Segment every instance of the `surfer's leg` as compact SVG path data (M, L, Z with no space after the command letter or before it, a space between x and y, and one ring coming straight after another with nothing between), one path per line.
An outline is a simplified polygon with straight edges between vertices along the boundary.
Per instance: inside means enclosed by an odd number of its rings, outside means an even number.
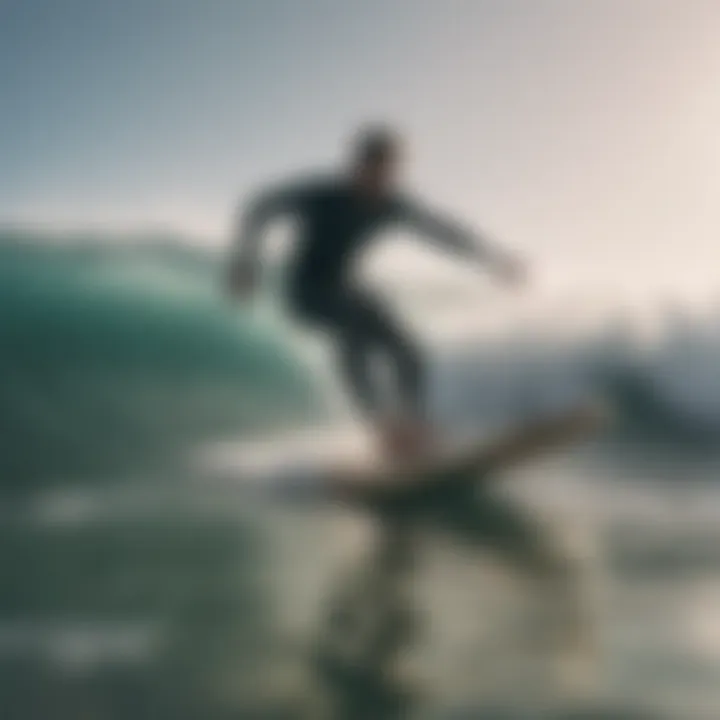
M337 334L336 341L338 349L340 370L348 387L361 411L373 420L382 414L380 398L372 374L373 347L364 334L358 331L353 323L347 324L343 323L336 330Z
M418 420L426 418L426 398L423 367L420 351L405 328L392 316L382 304L375 300L365 298L364 305L366 332L385 361L389 362L395 381L395 401L401 414Z
M420 353L400 323L393 318L381 302L368 293L354 288L344 287L327 291L309 290L294 302L294 307L302 319L323 328L333 340L337 348L340 372L359 408L383 434L383 441L399 449L423 445L426 440L424 376ZM374 372L374 362L377 358L388 363L392 372L393 387L389 398ZM386 427L388 418L392 418L390 428Z
M379 418L383 442L392 454L414 454L421 448L427 449L429 437L426 410L426 398L423 367L420 353L410 336L377 299L365 293L355 292L347 298L343 316L344 320L343 331L345 336L344 351L346 355L346 368L360 372L366 384L365 391L371 394L373 400L366 405L374 412L373 422L377 424ZM389 403L381 403L385 394L372 376L372 362L376 357L389 365L393 382ZM349 380L360 388L358 376Z
M337 310L342 359L349 382L363 398L364 403L378 409L378 398L380 394L372 374L372 361L377 358L390 364L394 383L392 402L394 406L393 411L419 415L423 406L423 396L421 364L418 353L408 336L397 322L393 319L380 302L368 294L356 291L346 293L339 301ZM375 400L367 399L368 395L374 396Z
M358 302L354 295L345 289L315 289L304 291L293 298L293 308L299 319L324 331L336 348L339 372L360 411L374 422L382 413L382 398L373 375L373 358L375 351L372 330L362 303Z

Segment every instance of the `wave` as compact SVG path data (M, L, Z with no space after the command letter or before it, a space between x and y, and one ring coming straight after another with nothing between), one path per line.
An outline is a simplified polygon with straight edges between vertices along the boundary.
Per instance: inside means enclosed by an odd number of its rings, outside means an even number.
M612 439L621 442L626 449L634 447L644 453L659 451L701 453L715 453L720 439L720 379L716 371L720 360L720 335L714 336L712 325L678 329L669 324L653 344L644 343L639 333L620 331L611 326L581 340L534 339L514 338L501 345L487 348L479 344L469 347L441 374L437 389L439 406L444 410L445 422L482 422L490 417L505 420L544 412L592 397L606 399L615 411Z
M38 482L125 472L167 463L184 452L186 444L228 433L251 433L279 425L301 422L322 412L312 374L278 331L227 303L219 288L219 258L168 238L53 238L8 231L0 236L0 429L3 439L0 466L4 490L21 491Z
M21 492L37 485L81 476L94 479L169 465L185 455L190 444L329 420L322 380L281 327L235 307L220 293L221 257L175 238L156 235L117 237L100 234L57 236L8 230L0 234L0 431L3 439L0 463L4 491ZM602 394L613 402L621 417L614 435L644 448L713 449L720 436L720 385L714 372L720 358L720 340L709 327L689 330L668 327L662 341L644 347L635 335L608 329L588 338L560 342L539 330L534 338L516 337L501 343L470 345L437 363L433 392L439 421L447 427L523 416L591 394Z

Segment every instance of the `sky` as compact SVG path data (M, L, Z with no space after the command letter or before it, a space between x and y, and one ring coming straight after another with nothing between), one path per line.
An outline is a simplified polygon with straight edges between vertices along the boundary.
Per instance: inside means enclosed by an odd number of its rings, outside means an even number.
M687 293L714 287L720 220L720 2L711 0L329 0L0 0L0 221L54 226L128 228L151 226L175 228L210 246L224 243L236 204L252 189L282 176L343 160L344 143L359 124L372 119L392 122L407 134L410 153L406 181L425 198L533 258L549 276L567 283L665 287ZM443 262L431 254L412 265L418 275L446 272ZM407 240L376 262L392 274L398 267L388 258L410 252Z

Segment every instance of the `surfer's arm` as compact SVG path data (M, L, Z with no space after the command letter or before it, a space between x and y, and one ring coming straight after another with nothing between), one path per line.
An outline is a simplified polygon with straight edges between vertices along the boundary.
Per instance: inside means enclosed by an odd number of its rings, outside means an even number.
M233 234L230 263L230 282L231 290L241 292L253 284L258 274L262 256L261 249L263 235L268 224L276 219L290 214L299 208L305 195L306 186L299 184L292 184L263 191L241 208L238 214Z
M520 264L513 256L485 238L474 232L452 219L426 207L422 204L404 199L398 203L398 216L403 225L445 249L448 249L464 257L487 265L502 276L513 277L519 274Z

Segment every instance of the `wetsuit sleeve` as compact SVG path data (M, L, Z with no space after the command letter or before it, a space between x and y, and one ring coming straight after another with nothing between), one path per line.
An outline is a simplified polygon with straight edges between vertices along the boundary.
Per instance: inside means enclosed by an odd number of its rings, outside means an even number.
M260 259L260 247L263 233L267 224L277 218L289 215L300 210L310 191L309 184L297 183L272 188L258 194L240 209L234 230L232 257L234 263L249 266L256 266Z
M471 259L482 261L493 262L500 259L500 252L479 236L452 219L442 215L430 209L418 202L405 199L397 200L397 216L401 224L423 236L444 248L449 249Z

